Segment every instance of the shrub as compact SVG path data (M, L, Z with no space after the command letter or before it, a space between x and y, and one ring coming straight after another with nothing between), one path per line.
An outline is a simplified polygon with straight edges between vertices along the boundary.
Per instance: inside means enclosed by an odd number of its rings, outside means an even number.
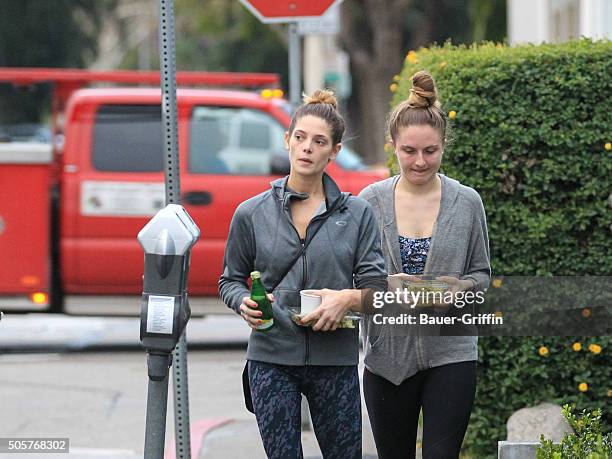
M568 405L564 405L563 410L563 414L566 419L574 430L574 433L569 434L565 434L560 444L555 444L550 440L546 440L542 434L540 437L540 446L537 451L536 456L537 459L605 459L612 457L612 434L602 435L601 428L601 410L596 410L591 413L587 413L584 409L579 418L572 413L572 408Z
M606 41L592 42L586 39L559 45L531 45L512 47L489 43L468 47L448 44L408 52L402 72L391 85L394 105L406 99L411 85L410 76L418 70L428 70L436 81L441 101L451 120L452 140L446 147L442 168L444 173L476 189L482 197L487 212L493 274L510 276L604 276L612 272L612 252L609 239L612 228L611 162L612 122L612 42ZM603 405L606 415L601 425L604 431L610 431L611 419L612 371L606 360L611 341L607 336L595 338L537 338L480 338L479 343L479 368L476 401L466 439L469 454L473 457L494 456L497 442L506 438L506 420L513 411L543 401L568 402L590 410ZM391 167L397 171L393 153L387 144ZM580 343L580 350L574 351L573 343Z

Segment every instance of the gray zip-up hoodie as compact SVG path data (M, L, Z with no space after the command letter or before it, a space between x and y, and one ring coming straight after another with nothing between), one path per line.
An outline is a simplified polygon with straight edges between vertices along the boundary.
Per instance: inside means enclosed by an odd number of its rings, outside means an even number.
M340 192L336 183L325 173L322 181L327 202L309 224L306 233L306 241L313 238L305 252L274 291L275 300L273 304L274 326L267 332L252 332L248 344L247 359L287 365L354 365L358 363L359 340L358 329L339 329L335 331L315 332L310 328L298 326L292 322L288 307L300 305L299 290L328 288L337 290L349 288L384 290L387 285L387 276L380 244L380 235L371 207L363 200ZM261 271L264 287L273 286L290 262L301 250L302 244L291 219L290 199L307 199L307 195L294 192L286 188L288 177L271 182L271 189L240 204L235 212L230 228L224 259L224 270L219 282L219 289L222 300L238 314L242 298L250 294L246 281L251 271ZM322 225L312 238L315 229Z
M438 216L435 223L425 266L424 274L453 276L474 281L475 290L487 290L490 279L489 247L485 213L481 198L475 190L439 173L441 181L441 202ZM423 336L432 332L414 325L409 333L404 333L393 325L377 325L373 323L373 315L368 315L364 325L365 365L370 371L385 378L397 385L420 370L456 362L477 360L477 336ZM403 273L395 211L394 191L400 176L398 175L366 187L359 195L372 205L381 230L382 246L389 274Z

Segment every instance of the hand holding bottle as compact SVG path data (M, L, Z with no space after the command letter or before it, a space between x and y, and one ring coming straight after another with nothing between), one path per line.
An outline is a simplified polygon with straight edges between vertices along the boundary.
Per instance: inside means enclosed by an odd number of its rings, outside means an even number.
M258 309L258 304L248 296L245 296L243 299L239 309L240 309L240 314L243 319L253 330L257 330L263 324L262 315L262 311ZM275 300L273 294L266 294L270 302L274 302Z
M267 294L261 280L261 274L258 270L251 273L252 287L250 297L244 297L240 306L240 312L241 316L253 330L260 331L266 331L274 325L272 305L274 298L272 294Z

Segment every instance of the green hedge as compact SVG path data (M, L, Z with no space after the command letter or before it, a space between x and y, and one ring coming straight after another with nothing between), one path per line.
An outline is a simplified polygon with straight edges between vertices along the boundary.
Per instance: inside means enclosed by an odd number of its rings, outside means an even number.
M410 76L418 70L428 70L435 78L442 104L451 117L452 141L447 145L442 166L443 172L478 190L483 199L488 218L493 276L611 275L612 271L612 186L612 42L581 40L565 44L509 47L490 43L470 47L446 45L408 52L402 72L391 85L394 105L406 98L411 85ZM466 440L469 456L474 457L494 457L497 441L506 439L505 422L514 410L548 400L559 403L574 403L579 410L599 407L604 410L604 431L609 431L612 420L612 371L606 360L609 356L610 337L590 338L481 338L477 396ZM397 166L389 150L390 164L396 172ZM584 393L578 388L581 383L588 384ZM581 343L581 350L573 350L574 343Z

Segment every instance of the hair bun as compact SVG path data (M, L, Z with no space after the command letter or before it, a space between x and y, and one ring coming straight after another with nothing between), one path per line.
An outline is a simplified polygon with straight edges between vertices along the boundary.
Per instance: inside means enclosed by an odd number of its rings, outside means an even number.
M437 100L437 92L434 81L431 75L425 71L419 71L412 76L412 89L410 90L410 94L407 100L408 104L416 108L426 108L432 106L439 106L439 102Z
M333 91L325 89L317 89L311 96L304 95L303 99L304 105L321 103L322 104L327 104L332 105L335 110L339 109L338 108L338 103Z

